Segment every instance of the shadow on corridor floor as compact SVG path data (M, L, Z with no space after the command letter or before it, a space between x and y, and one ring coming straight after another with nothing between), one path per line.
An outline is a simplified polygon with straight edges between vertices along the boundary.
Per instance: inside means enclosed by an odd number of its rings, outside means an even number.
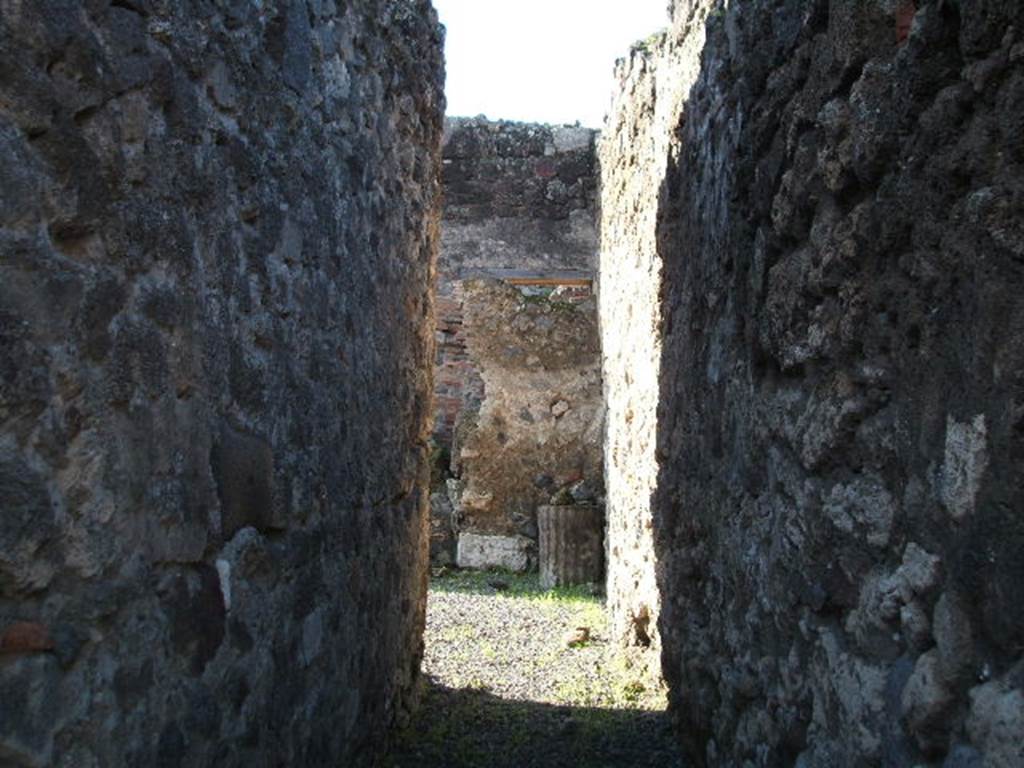
M412 723L398 735L391 751L381 764L383 768L589 768L616 768L637 767L680 768L683 764L675 745L666 713L639 710L572 707L500 698L484 690L473 688L451 689L428 678L422 703Z

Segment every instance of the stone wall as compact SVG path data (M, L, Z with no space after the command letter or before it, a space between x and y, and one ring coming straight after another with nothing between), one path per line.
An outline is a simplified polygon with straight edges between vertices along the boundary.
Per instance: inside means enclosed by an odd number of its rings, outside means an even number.
M457 419L462 410L476 411L483 396L482 381L466 356L460 281L517 271L541 274L576 272L588 276L596 267L597 241L597 168L594 148L596 132L586 128L492 121L481 118L448 118L445 123L443 146L443 184L445 199L437 288L438 318L434 439L438 445L450 447Z
M680 40L660 33L636 45L616 66L617 89L599 144L601 184L600 259L600 314L604 395L606 411L604 449L607 521L607 597L612 631L620 642L659 649L658 619L660 607L653 539L652 501L658 474L656 450L662 328L660 299L662 256L657 246L658 200L672 159L680 144L673 127L678 123L685 96L696 75L702 38L695 33Z
M515 309L524 295L556 312L574 305L580 315L596 315L591 288L597 253L597 174L594 130L576 127L488 121L483 118L453 118L446 120L443 155L445 204L436 296L438 322L434 401L435 421L433 437L436 466L432 499L432 558L437 564L455 560L458 529L466 522L468 537L481 547L463 547L466 553L493 546L509 548L515 562L522 565L536 553L535 503L547 503L552 491L537 489L523 474L525 465L511 467L510 485L482 510L462 511L458 495L462 486L483 487L498 482L496 456L464 460L460 453L479 422L478 416L487 395L481 365L468 339L475 332L480 340L478 351L490 344L488 322L499 316L506 322L522 322L538 344L554 343L553 335L533 328L534 318ZM543 378L532 379L520 362L513 363L514 376L493 374L492 387L525 386L519 394L507 389L495 397L523 400L521 408L536 400ZM476 438L485 451L497 450L514 464L556 460L553 454L544 459L543 419L537 423L529 440L540 446L519 457L527 443L518 443L514 450L490 444L494 436ZM473 301L482 324L471 330L465 285L479 279L502 279L513 285L525 278L542 278L549 286L475 289ZM584 351L579 374L586 383L571 388L582 396L580 413L589 414L594 398L592 360ZM593 317L580 339L560 337L556 343L590 349ZM587 473L595 466L589 420L579 434L588 433ZM530 538L499 542L478 536L518 536L523 532ZM458 478L446 489L443 480L453 472ZM555 303L544 303L554 287L558 290ZM560 423L563 433L576 417ZM584 471L578 461L571 459L576 472ZM464 562L484 563L469 554ZM463 472L483 472L474 480Z
M1012 1L754 3L677 2L664 50L634 57L623 73L627 88L638 87L653 59L688 87L677 119L668 120L668 166L656 194L642 201L655 226L655 253L643 228L636 248L646 253L631 299L662 328L655 458L659 465L651 521L661 603L659 622L664 668L682 735L697 765L1010 765L1024 762L1024 616L1018 590L1024 581L1024 475L1019 470L1024 450L1024 185L1024 7ZM604 323L610 410L647 396L631 390ZM649 477L649 453L609 461L609 489ZM616 119L662 133L646 85ZM650 164L638 144L622 142L639 169ZM643 199L627 190L606 191L605 198ZM631 234L608 232L630 254ZM606 210L606 222L627 220L627 212Z
M556 293L549 296L524 295L518 288L496 280L470 280L463 285L469 354L483 378L485 395L478 413L456 443L452 460L458 471L458 565L473 567L498 565L521 571L536 565L537 507L547 503L555 493L582 481L596 490L601 479L601 447L602 409L599 343L595 299L564 300Z
M594 150L596 131L586 128L510 122L492 122L482 118L453 118L446 120L443 151L444 221L439 267L442 276L458 277L466 271L504 267L542 271L595 268L596 264L596 223L597 170Z
M424 510L433 322L430 288L437 237L442 96L441 32L427 0L282 1L261 3L146 0L41 3L11 0L0 4L0 544L0 763L6 766L221 765L351 765L366 758L407 704L421 651L426 545Z

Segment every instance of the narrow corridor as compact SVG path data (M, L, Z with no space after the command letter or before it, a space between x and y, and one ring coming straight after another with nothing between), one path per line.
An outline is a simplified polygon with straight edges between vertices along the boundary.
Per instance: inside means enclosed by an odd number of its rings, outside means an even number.
M625 655L609 641L603 602L586 587L542 591L535 576L462 571L434 577L428 599L423 701L418 713L383 763L386 768L404 768L492 766L585 767L655 766L669 768L682 765L665 710L665 693L649 666L652 652L639 649Z

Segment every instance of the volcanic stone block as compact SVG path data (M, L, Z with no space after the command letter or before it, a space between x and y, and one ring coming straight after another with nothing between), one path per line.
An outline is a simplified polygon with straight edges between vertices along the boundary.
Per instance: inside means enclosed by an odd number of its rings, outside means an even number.
M0 447L0 498L3 504L3 513L0 517L0 598L45 587L54 571L43 549L57 531L55 514L44 479L15 454Z
M430 493L430 560L433 565L452 565L455 561L457 541L453 515L453 506L445 491Z

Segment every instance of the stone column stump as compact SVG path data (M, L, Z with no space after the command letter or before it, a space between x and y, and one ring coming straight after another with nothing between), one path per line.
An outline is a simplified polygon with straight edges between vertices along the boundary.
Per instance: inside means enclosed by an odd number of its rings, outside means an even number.
M602 507L593 505L568 505L564 506L538 506L539 552L540 582L542 587L548 589L555 587L602 581L604 565L604 513Z

